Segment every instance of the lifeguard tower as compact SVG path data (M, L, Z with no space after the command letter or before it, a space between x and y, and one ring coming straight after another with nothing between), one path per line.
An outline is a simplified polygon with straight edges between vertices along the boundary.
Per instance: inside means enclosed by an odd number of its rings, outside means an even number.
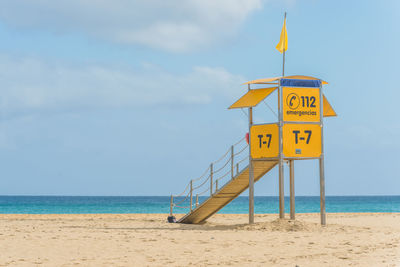
M249 223L254 223L254 183L260 179L274 167L278 164L279 172L279 217L284 219L284 163L289 162L290 178L290 218L295 220L294 160L319 160L320 190L320 204L321 224L326 225L325 204L324 146L323 141L323 117L336 116L335 112L323 93L322 87L328 83L316 77L294 75L254 80L246 83L248 92L238 99L229 109L242 108L248 108L249 136L247 146L243 139L234 145L219 159L211 164L200 178L192 179L181 194L176 196L171 195L170 216L172 216L174 208L187 208L189 212L177 221L181 223L201 223L224 207L248 188L249 192ZM253 108L269 96L277 89L277 121L260 124L253 124ZM199 203L199 196L209 191L209 196ZM251 89L252 85L262 86L266 88ZM247 162L247 166L241 167L242 165ZM243 158L243 153L249 155ZM218 163L220 167L215 168Z

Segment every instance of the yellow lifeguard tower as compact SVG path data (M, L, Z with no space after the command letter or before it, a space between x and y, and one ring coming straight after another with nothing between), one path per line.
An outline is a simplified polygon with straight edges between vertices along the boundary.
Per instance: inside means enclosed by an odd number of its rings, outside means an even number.
M325 186L323 136L323 117L336 116L335 112L323 93L322 88L327 82L317 78L308 76L296 75L262 79L255 80L245 83L248 87L248 91L228 108L248 108L249 132L248 146L242 146L238 153L234 151L237 146L244 143L244 138L234 145L218 160L210 164L209 168L199 178L191 180L184 191L179 195L171 197L170 214L172 218L174 207L190 209L188 213L177 221L181 223L201 223L221 209L249 187L249 223L254 223L254 183L260 179L275 166L279 165L279 208L280 218L284 218L284 162L288 162L290 167L290 218L295 220L294 167L293 160L319 159L320 187L320 202L321 224L326 225L325 204ZM278 121L253 125L253 108L270 95L277 89L278 115ZM203 194L209 190L210 195L200 204L198 196ZM245 152L249 146L248 156L240 160L236 159ZM216 174L225 168L229 170L217 179ZM229 178L222 187L218 187L219 180ZM252 89L251 85L264 85L269 87ZM240 164L247 161L248 165L240 169ZM221 167L215 168L216 163L220 163ZM204 190L206 186L206 190L200 193L196 190ZM197 198L193 204L193 196Z

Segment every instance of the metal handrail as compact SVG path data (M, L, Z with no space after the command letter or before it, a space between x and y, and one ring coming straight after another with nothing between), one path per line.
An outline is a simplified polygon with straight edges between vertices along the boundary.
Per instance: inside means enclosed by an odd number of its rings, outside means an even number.
M230 174L231 170L229 170L229 171L224 174L224 175L217 179L215 180L218 181L225 177L229 174ZM214 184L215 184L215 183L214 182Z
M193 190L195 190L201 187L209 180L210 176L210 174L207 178L207 179L204 180L203 183L198 186L193 188Z
M174 203L174 207L183 208L190 208L190 206L179 206L175 204Z
M246 160L248 160L249 156L247 156L241 160L235 164L239 164Z
M233 179L234 160L235 156L240 154L248 147L248 143L238 152L234 154L234 147L242 143L246 138L244 137L237 142L221 157L217 160L211 163L209 166L201 176L195 179L193 179L188 183L183 192L178 195L171 195L171 203L170 210L171 216L173 211L173 207L182 208L190 208L192 211L193 206L197 207L197 201L198 197L210 190L210 195L213 195L213 186L218 184L218 181L225 177L231 173ZM228 166L231 161L231 168L214 182L212 180L214 174L219 172ZM219 162L227 156L231 151L231 155L221 168L213 171L213 165ZM210 179L209 186L203 191L199 193L195 194L194 191L204 186ZM195 182L203 179L208 172L210 174L202 181L200 185L193 187L193 182ZM174 198L183 196L187 192L187 195L183 199L175 203L174 202ZM190 201L189 206L179 206L186 201ZM248 156L236 163L236 166L248 158ZM193 204L193 198L196 194L196 204ZM188 192L186 190L190 189Z
M231 160L230 157L227 162L220 168L212 172L215 173L213 174L217 173L226 167L227 165Z
M245 137L244 137L237 142L238 143L233 144L233 146L235 146L239 144L247 138Z
M200 177L199 177L191 180L196 181L197 181L204 177L204 174L205 176L210 168L209 166Z
M217 163L226 157L230 151L231 150L227 150L226 153L217 160L211 163L216 164Z
M183 195L184 195L184 194L189 187L190 186L190 182L186 187L183 192L177 195L173 195L176 197L179 197Z
M206 190L203 191L203 192L196 194L199 196L200 196L207 192L208 190L209 192L209 187L207 187Z
M185 196L185 198L177 203L175 203L176 205L179 204L183 203L188 197L189 197L190 193L189 191L188 195Z
M248 145L246 145L246 146L242 148L243 149L238 152L233 155L236 156L240 154L247 148L248 148Z

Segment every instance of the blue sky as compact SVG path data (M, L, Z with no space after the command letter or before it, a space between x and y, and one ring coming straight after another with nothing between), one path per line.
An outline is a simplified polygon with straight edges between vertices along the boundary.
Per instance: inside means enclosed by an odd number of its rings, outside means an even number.
M228 106L248 89L240 83L254 79L280 75L282 55L275 49L281 30L284 10L288 12L287 25L289 40L285 73L309 75L321 78L331 83L323 89L339 116L325 120L326 188L327 195L400 195L400 123L396 107L400 96L397 82L400 58L400 5L398 1L358 1L276 0L174 1L77 1L51 1L7 0L2 2L0 14L0 81L2 94L0 98L0 194L57 195L167 195L181 191L189 180L200 175L210 162L222 155L231 144L242 138L247 131L247 119L240 110L227 110ZM296 162L296 195L319 195L317 161ZM273 170L256 184L255 195L278 195L277 170ZM254 115L259 122L272 120L265 106L259 106Z

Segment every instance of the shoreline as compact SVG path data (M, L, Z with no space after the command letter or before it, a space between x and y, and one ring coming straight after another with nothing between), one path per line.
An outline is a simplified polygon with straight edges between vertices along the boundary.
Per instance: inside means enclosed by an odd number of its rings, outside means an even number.
M111 216L115 215L116 216L123 216L130 215L134 216L137 215L139 216L144 215L165 216L166 219L169 215L169 213L0 213L0 221L4 217L10 216L14 216L18 217L19 216ZM400 212L326 212L326 214L337 215L343 214L344 215L385 215L389 214L400 215ZM218 213L211 216L211 221L213 216L227 215L228 216L232 215L233 216L237 215L238 216L248 216L248 213ZM260 216L271 216L275 215L279 219L279 213L255 213L255 217ZM296 219L298 215L302 216L304 215L308 215L312 216L321 214L319 212L315 212L299 213L296 212ZM173 214L177 219L187 214L185 213L176 213L178 214ZM285 213L285 219L290 220L290 213Z

